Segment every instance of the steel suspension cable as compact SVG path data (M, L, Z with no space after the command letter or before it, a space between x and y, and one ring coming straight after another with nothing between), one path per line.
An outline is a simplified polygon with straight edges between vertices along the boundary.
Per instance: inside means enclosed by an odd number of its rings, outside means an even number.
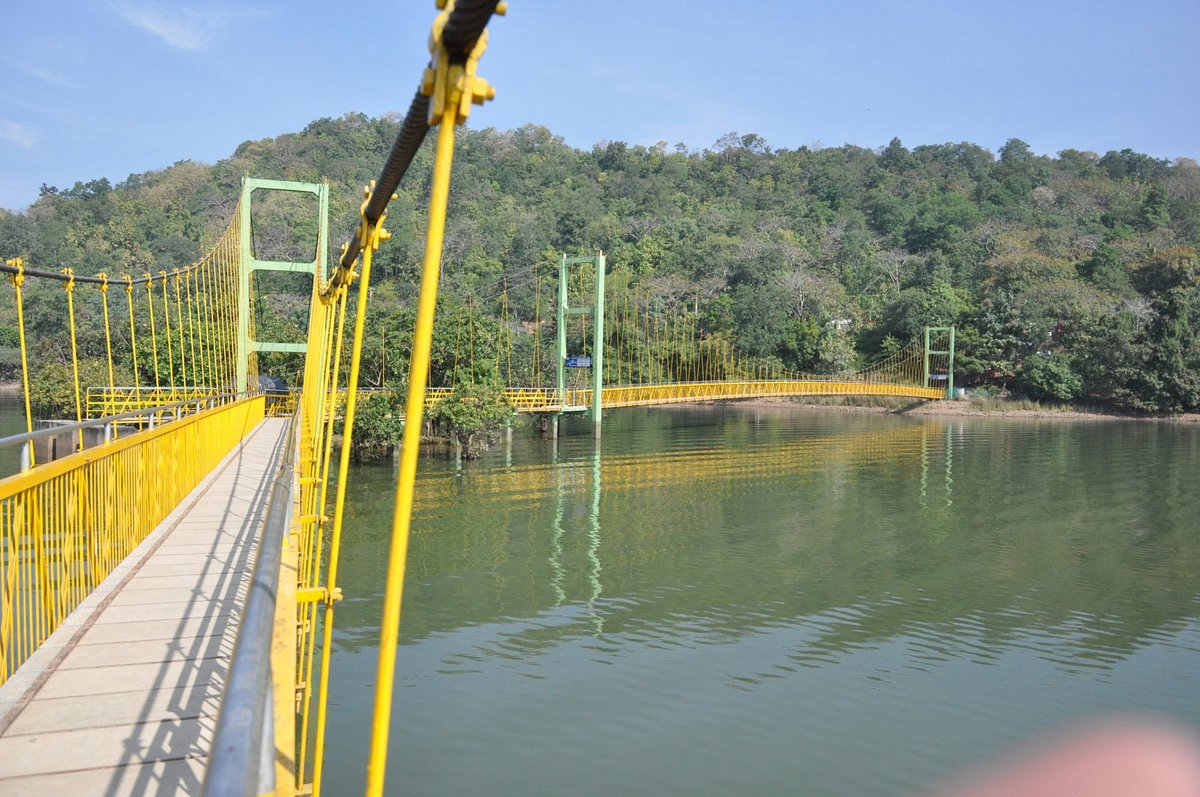
M135 322L133 299L133 285L132 278L128 275L125 276L125 290L127 299L130 333L132 364L135 385L140 385L141 379L138 364Z
M82 423L82 407L80 386L79 365L76 329L76 320L74 302L75 281L73 272L69 267L62 271L68 278L65 287L68 303L70 337L71 341L73 379L75 396L76 419L77 423ZM82 450L84 445L83 430L78 428L78 450Z
M233 296L232 289L231 269L236 268L232 261L231 249L234 243L230 240L226 240L217 272L218 295L226 298L221 303L219 308L222 316L222 361L225 365L222 376L223 384L229 385L232 389L236 389L236 359L232 310L229 297Z
M14 284L18 322L18 332L22 371L26 431L32 434L32 417L30 401L30 393L27 342L24 316L23 287L25 276L22 259L16 258L5 261L5 265L14 269L10 280ZM34 446L28 445L30 467L35 463Z
M113 400L115 395L115 383L108 299L108 278L106 273L102 272L96 275L104 280L101 287L106 349L107 371L108 371L109 401ZM114 435L118 433L117 425L113 426Z
M148 314L152 343L152 351L154 370L156 392L161 393L161 386L159 360L156 325L153 301L153 283L147 280L146 284L147 292ZM146 274L147 278L151 275Z
M187 359L184 338L184 324L182 307L181 286L181 278L177 268L172 275L175 289L175 298L176 314L175 319L178 336L178 348L180 367L180 379L181 385L184 389L184 395L187 396L189 392Z
M201 300L201 310L203 328L205 332L203 349L205 353L206 367L205 372L207 380L212 390L217 390L220 384L216 373L216 358L213 346L214 333L211 310L211 304L212 298L208 280L208 274L211 268L211 262L206 258L203 268L197 272L197 293Z
M189 274L185 274L184 279L187 295L189 347L192 359L192 376L193 388L197 387L201 381L197 375L198 369L202 374L202 370L197 367L200 365L196 355L196 329L193 318L193 300L191 286L191 278Z
M165 336L167 344L168 360L168 371L170 383L171 401L176 400L177 381L175 376L172 334L169 309L168 278L166 271L160 271L161 281L164 318Z
M338 484L335 498L327 586L329 593L336 592L349 464L352 433L357 407L357 393L372 257L385 233L381 226L367 226L364 221L364 237L366 241L360 249L362 253L362 271L359 280L346 402L344 413L344 430L338 470ZM319 797L323 760L325 721L327 707L329 670L328 659L332 646L332 634L334 602L328 599L325 606L322 653L322 669L318 700L315 749L319 752L314 762L313 795ZM406 415L405 433L420 426L420 415L410 414ZM424 391L424 379L422 374L420 391Z
M336 343L332 353L330 367L332 371L328 383L327 413L331 416L325 426L325 435L321 453L318 501L317 510L323 515L327 500L333 441L333 416L336 412L346 315L349 283L335 289ZM301 734L302 744L297 771L302 775L305 770L305 757L309 735L309 703L311 699L311 690L306 690ZM309 637L309 642L306 653L305 682L310 684L312 679L314 646L316 636L313 632ZM321 523L321 532L318 537L318 546L313 564L314 572L312 583L318 583L321 563L321 548L323 544L325 519ZM327 648L322 648L322 672L328 670ZM314 775L314 794L320 793L319 777ZM310 616L315 624L317 604L313 603Z
M471 101L483 101L490 93L485 82L475 77L474 66L486 46L485 26L499 5L495 0L464 1L440 19L444 26L434 28L432 68L426 72L423 89L430 93L439 129L435 153L429 217L409 372L409 382L386 583L380 634L378 673L366 792L371 797L383 792L405 568L412 513L419 440L428 372L455 138L455 125L465 120ZM377 190L386 198L396 185L381 183ZM364 235L363 245L371 243ZM363 220L369 226L370 216Z

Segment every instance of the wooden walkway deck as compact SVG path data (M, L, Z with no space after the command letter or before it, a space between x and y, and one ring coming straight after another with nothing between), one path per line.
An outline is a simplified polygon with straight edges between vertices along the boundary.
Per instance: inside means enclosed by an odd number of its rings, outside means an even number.
M219 704L266 509L271 477L280 464L286 420L266 419L102 584L0 690L0 794L7 796L57 794L71 795L199 794Z

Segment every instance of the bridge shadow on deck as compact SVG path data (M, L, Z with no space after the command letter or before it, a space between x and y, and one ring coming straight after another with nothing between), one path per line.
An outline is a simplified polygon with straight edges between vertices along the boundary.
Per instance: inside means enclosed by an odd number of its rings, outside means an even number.
M164 767L146 766L147 761L166 762L207 757L252 570L274 473L285 445L280 435L269 452L266 471L247 465L248 446L228 462L161 543L153 563L140 570L147 575L141 586L136 575L122 591L136 600L140 591L150 600L155 595L154 566L176 554L194 564L181 565L193 583L171 636L166 642L165 655L151 681L132 733L124 741L124 750L104 794L199 794L203 778L202 767L184 766ZM209 504L224 482L232 486L218 505ZM190 542L204 536L208 527L209 542ZM206 547L201 558L190 548ZM254 434L269 434L268 427L260 427ZM215 516L215 527L207 519ZM188 524L194 518L203 522Z

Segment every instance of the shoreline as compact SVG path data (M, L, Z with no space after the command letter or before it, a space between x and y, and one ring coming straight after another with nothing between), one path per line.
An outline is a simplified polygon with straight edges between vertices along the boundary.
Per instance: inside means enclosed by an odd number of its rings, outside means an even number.
M1192 424L1200 422L1200 413L1187 413L1169 416L1135 415L1089 410L1067 409L981 409L968 400L938 400L928 402L897 414L916 416L955 417L985 417L989 416L1023 418L1099 421L1148 421Z
M845 413L889 414L907 417L931 417L1016 418L1076 421L1145 421L1191 424L1200 423L1200 413L1188 413L1172 416L1131 415L1072 409L1030 409L980 408L969 400L925 400L915 399L909 403L886 406L823 403L807 401L805 397L766 397L722 402L694 402L665 406L703 406L709 403L719 403L750 408L788 408Z

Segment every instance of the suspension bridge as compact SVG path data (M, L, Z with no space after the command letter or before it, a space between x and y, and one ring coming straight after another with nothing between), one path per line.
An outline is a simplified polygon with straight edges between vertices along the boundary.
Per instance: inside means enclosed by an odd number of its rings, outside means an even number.
M382 794L405 561L423 412L449 395L450 386L431 384L430 354L456 126L494 92L475 70L487 43L486 24L505 7L496 0L462 0L444 5L431 37L431 61L379 178L364 190L358 230L334 257L328 236L328 185L246 178L232 220L201 260L162 272L118 275L60 273L14 257L4 261L13 323L18 332L25 432L0 440L19 471L0 481L0 793L97 793L320 794L333 626L343 589L337 574L350 461L349 434L358 410L373 255L386 238L386 206L429 130L437 129L428 233L411 351L387 588L381 619L379 675L368 772L368 794ZM524 322L510 316L503 284L504 337L495 343L493 371L509 384L501 391L514 413L540 414L553 434L562 415L584 414L599 438L603 413L617 408L775 396L859 395L940 399L953 391L954 329L934 329L881 361L857 371L833 374L791 373L774 360L746 355L686 313L669 313L627 293L606 304L606 258L598 252L547 264L547 295ZM255 208L271 193L299 197L313 207L317 230L309 259L271 259L254 245ZM269 271L298 275L310 282L305 340L271 341L256 332L256 278ZM61 366L47 365L48 338L28 320L32 309L60 308L63 331L52 339L68 355ZM294 391L273 395L260 389L260 365L289 359L298 364ZM514 349L533 351L528 363L514 365ZM47 405L61 420L41 429Z

